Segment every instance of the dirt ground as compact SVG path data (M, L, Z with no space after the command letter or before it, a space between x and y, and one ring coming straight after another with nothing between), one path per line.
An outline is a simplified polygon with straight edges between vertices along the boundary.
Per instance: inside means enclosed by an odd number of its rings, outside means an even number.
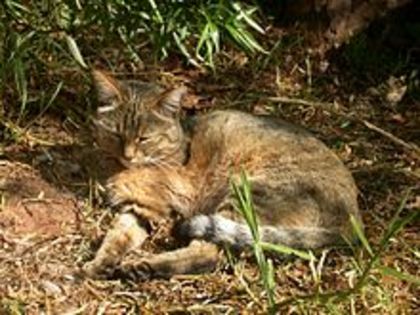
M97 281L81 277L79 267L92 257L114 214L101 204L101 183L111 174L118 171L118 167L81 139L80 134L70 127L69 119L47 113L34 122L17 141L5 141L0 152L0 314L158 314L163 313L186 314L250 314L266 312L266 299L255 263L250 259L239 260L233 267L226 262L212 273L198 276L181 276L166 280L153 280L142 283L135 283L122 280ZM275 115L304 126L312 131L337 153L351 170L360 189L360 204L368 241L375 250L407 192L409 196L401 215L420 210L420 172L418 147L420 143L420 101L409 94L395 104L384 100L395 88L377 85L366 79L362 83L349 72L342 76L343 67L339 63L331 65L327 73L313 77L298 56L283 54L281 67L267 67L259 71L240 70L247 58L239 53L225 68L224 72L209 77L195 70L181 70L169 62L159 70L164 78L174 73L187 81L192 90L188 107L200 112L208 109L232 107L257 113ZM392 276L373 268L365 286L358 292L340 301L317 299L315 295L353 287L362 272L356 262L366 263L369 257L367 251L359 250L352 254L336 250L326 250L314 266L300 259L288 259L275 262L276 298L281 304L281 314L321 314L328 312L343 314L416 314L420 309L420 293L417 281ZM411 222L392 238L390 245L380 256L380 264L416 277L420 276L420 231L418 222ZM335 111L327 110L315 104L301 104L292 98L307 98L312 99L334 103ZM173 240L157 236L150 246L165 246ZM289 298L314 295L296 303L290 302ZM269 97L286 96L291 98L279 103Z

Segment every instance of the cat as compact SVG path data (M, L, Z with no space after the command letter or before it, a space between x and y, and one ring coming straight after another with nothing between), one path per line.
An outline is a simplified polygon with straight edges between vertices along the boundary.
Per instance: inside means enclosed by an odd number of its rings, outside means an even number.
M126 169L107 180L107 195L111 205L119 211L93 260L84 265L83 270L90 277L106 277L116 274L138 279L154 277L168 277L178 274L206 272L214 268L220 258L220 245L226 245L241 251L252 245L251 232L238 211L234 211L234 203L230 183L239 181L241 171L245 170L251 185L252 198L260 224L260 236L263 241L303 249L314 249L335 245L355 238L350 218L354 217L362 228L362 224L357 201L357 188L351 173L331 150L307 131L279 119L230 110L216 110L197 117L191 127L187 127L180 115L182 99L187 90L184 86L167 90L153 84L129 81L120 81L105 72L94 70L93 75L100 104L93 119L94 139L99 147L119 160ZM134 261L124 261L125 254L132 249L140 247L149 235L150 223L157 224L163 221L171 221L174 233L186 246L175 250L153 255Z

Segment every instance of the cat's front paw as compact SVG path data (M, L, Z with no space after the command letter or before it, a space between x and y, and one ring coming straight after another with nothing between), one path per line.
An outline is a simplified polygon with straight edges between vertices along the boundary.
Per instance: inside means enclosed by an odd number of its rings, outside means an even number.
M135 281L143 281L151 279L153 275L153 272L149 264L145 261L137 261L133 262L129 260L128 262L124 262L116 269L115 276Z
M87 277L98 280L101 280L108 279L113 276L114 272L114 268L109 266L106 266L98 264L94 260L86 263L82 266L82 274Z

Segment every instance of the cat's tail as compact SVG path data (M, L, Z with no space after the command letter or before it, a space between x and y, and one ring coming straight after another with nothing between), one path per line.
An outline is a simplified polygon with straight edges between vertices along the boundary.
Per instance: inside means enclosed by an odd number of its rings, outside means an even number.
M197 215L185 221L179 226L177 231L181 236L193 239L203 239L216 244L226 244L239 249L251 246L253 242L252 234L249 227L244 223L240 223L226 218L220 215ZM279 244L294 248L309 249L313 249L325 246L341 243L343 239L339 233L320 227L293 227L271 226L259 226L260 240L268 243Z

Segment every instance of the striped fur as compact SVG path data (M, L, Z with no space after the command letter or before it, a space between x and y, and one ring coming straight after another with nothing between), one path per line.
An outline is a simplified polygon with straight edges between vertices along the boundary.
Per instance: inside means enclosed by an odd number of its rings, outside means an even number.
M259 229L263 241L298 248L312 249L341 243L343 239L352 239L353 232L350 220L352 215L361 224L357 198L357 188L350 173L336 155L307 131L283 121L267 117L259 117L236 111L216 111L199 116L190 129L185 128L188 124L180 118L181 96L187 92L183 87L166 91L152 85L121 82L101 72L94 74L102 104L94 118L96 141L101 149L117 157L127 169L109 179L107 186L107 194L111 204L121 212L120 216L131 219L129 226L117 218L96 257L85 269L88 275L95 276L108 269L109 261L115 262L115 268L127 251L141 243L150 226L157 226L166 222L172 225L174 234L183 243L193 240L190 246L144 259L137 263L123 263L120 271L136 275L166 275L210 269L216 262L215 245L225 244L241 250L253 244L250 231L234 207L234 201L230 188L230 181L238 182L242 168L247 172L252 189L252 199L261 225ZM106 257L118 252L118 257ZM200 252L207 249L206 255Z

